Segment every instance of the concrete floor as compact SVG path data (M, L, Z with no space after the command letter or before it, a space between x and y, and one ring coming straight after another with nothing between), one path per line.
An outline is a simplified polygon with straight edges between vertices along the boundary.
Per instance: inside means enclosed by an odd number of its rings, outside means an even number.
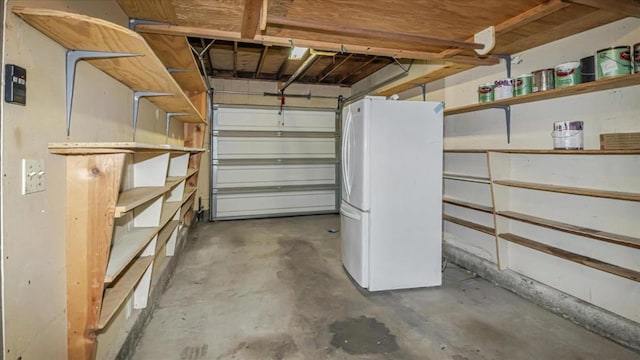
M203 359L574 359L640 359L640 355L598 336L472 274L451 264L444 273L444 285L439 288L397 291L370 294L357 289L344 272L340 260L340 234L327 231L339 228L339 216L327 215L198 224L192 229L193 233L174 275L139 343L134 359L198 360Z

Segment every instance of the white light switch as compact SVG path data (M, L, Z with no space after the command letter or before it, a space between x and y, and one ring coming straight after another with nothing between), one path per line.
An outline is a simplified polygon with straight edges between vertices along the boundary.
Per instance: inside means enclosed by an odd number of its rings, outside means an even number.
M45 171L44 160L40 160L22 159L22 194L24 195L45 190Z

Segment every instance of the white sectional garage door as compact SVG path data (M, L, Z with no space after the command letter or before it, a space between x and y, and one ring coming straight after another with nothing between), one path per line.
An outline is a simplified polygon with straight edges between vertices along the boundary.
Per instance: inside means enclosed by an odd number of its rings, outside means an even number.
M336 109L285 109L282 116L277 108L256 108L220 106L215 107L211 144L212 153L211 220L336 212L338 203L337 173L340 169L336 159L339 144L336 131Z

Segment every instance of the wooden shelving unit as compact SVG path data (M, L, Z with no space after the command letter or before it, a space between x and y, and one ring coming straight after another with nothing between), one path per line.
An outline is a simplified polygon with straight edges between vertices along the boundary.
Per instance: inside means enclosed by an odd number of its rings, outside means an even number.
M445 203L454 205L474 210L476 210L487 213L493 213L493 207L478 204L451 198L445 197L443 197L443 202Z
M443 178L447 179L463 181L482 183L489 184L489 178L487 177L476 176L464 174L461 174L445 172L444 174L443 172Z
M444 214L443 216L443 220L476 230L492 236L495 235L495 229L479 224L469 221L452 216Z
M533 183L527 182L507 180L494 180L493 184L526 189L552 192L568 194L588 196L631 201L640 201L640 194L605 190L574 187L546 184Z
M640 73L638 74L601 79L596 81L574 85L574 86L540 92L484 103L475 104L447 109L445 107L444 116L467 113L492 108L496 106L501 106L514 105L552 99L594 92L630 86L640 85Z
M133 56L122 57L93 58L86 60L92 65L120 82L134 91L140 91L169 94L165 96L151 96L147 98L159 108L169 113L188 113L176 118L182 121L196 123L205 123L204 117L205 113L194 106L192 102L143 38L135 32L104 20L56 10L14 7L12 11L26 22L67 49L75 50L133 54Z
M558 257L570 261L615 275L626 278L631 280L640 282L640 272L635 271L611 264L589 257L577 254L555 247L551 246L509 233L503 233L498 235L498 237L507 241Z

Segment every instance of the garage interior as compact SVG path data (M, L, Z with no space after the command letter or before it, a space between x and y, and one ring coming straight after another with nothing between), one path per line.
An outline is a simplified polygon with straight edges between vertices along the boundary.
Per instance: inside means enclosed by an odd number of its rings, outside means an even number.
M479 86L590 57L604 49L640 44L640 4L634 0L405 1L211 0L9 0L2 2L3 101L1 105L2 165L2 353L5 359L531 359L640 359L640 121L640 73L599 75L597 80L582 83L479 103ZM344 265L344 140L347 109L361 101L393 103L430 102L442 118L442 168L414 153L391 159L395 166L427 170L438 177L438 213L412 213L438 223L442 285L368 292ZM584 150L557 150L555 123L579 121Z

